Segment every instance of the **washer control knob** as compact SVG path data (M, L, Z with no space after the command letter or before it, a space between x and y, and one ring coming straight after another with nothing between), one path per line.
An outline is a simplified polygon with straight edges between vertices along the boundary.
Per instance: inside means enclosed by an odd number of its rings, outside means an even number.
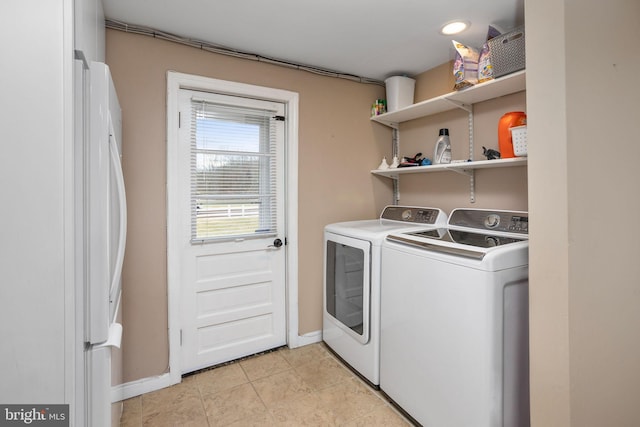
M500 241L498 237L492 236L486 236L485 240L487 244L488 247L493 247L498 246L500 245Z
M484 223L485 227L492 229L497 227L500 223L500 216L497 214L490 214L485 218Z

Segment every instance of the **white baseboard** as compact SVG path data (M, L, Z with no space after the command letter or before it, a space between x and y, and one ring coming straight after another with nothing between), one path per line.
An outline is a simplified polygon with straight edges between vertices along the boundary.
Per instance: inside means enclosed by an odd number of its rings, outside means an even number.
M289 348L295 348L300 347L311 344L317 343L322 341L322 330L317 330L319 331L315 331L302 335L298 335L295 343L289 343Z
M119 385L112 387L112 399L114 402L127 399L164 388L168 387L175 384L171 379L170 374L168 373L159 376L146 378Z
M171 378L171 374L167 373L159 376L146 378L130 382L112 387L112 400L114 403L157 390L176 384ZM322 331L318 330L302 335L297 336L295 342L289 342L289 348L295 348L320 342L322 341Z

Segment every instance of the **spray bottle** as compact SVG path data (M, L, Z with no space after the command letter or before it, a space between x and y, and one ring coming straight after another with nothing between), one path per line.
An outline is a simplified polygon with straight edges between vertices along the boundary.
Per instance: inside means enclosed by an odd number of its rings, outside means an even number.
M433 160L433 164L447 164L451 162L451 146L449 138L449 131L446 127L439 130L439 136L435 144Z

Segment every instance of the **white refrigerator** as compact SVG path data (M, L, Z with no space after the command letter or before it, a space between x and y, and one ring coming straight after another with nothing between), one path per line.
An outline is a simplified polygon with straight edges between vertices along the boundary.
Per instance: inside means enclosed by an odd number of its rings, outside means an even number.
M108 65L92 61L89 68L88 137L85 144L85 225L86 271L84 311L85 373L85 418L89 426L96 427L118 425L119 415L117 410L113 411L112 403L122 399L112 395L112 383L122 377L122 366L115 355L121 344L122 328L119 318L121 294L121 277L126 239L127 217L126 199L121 161L121 143L122 125L121 110Z
M0 2L0 15L9 17L0 28L0 36L4 42L0 105L1 152L0 161L0 289L0 387L0 418L8 418L6 405L16 405L15 411L39 411L52 405L64 405L72 427L104 426L119 422L110 412L121 386L112 390L110 376L118 376L119 369L111 369L111 364L121 351L108 345L118 343L118 328L119 275L124 237L124 205L110 199L118 185L115 169L94 166L120 156L109 148L119 144L120 127L119 112L105 66L91 66L91 61L104 61L104 20L101 0L38 0L26 2Z

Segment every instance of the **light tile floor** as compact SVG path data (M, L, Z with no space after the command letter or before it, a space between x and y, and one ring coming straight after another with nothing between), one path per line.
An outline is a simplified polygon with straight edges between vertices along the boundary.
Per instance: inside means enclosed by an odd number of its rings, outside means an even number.
M328 351L324 344L319 343L291 350L286 348L248 358L183 378L182 383L171 387L126 400L120 427L163 426L191 426L195 427L220 426L383 426L412 426L379 393L363 382Z

